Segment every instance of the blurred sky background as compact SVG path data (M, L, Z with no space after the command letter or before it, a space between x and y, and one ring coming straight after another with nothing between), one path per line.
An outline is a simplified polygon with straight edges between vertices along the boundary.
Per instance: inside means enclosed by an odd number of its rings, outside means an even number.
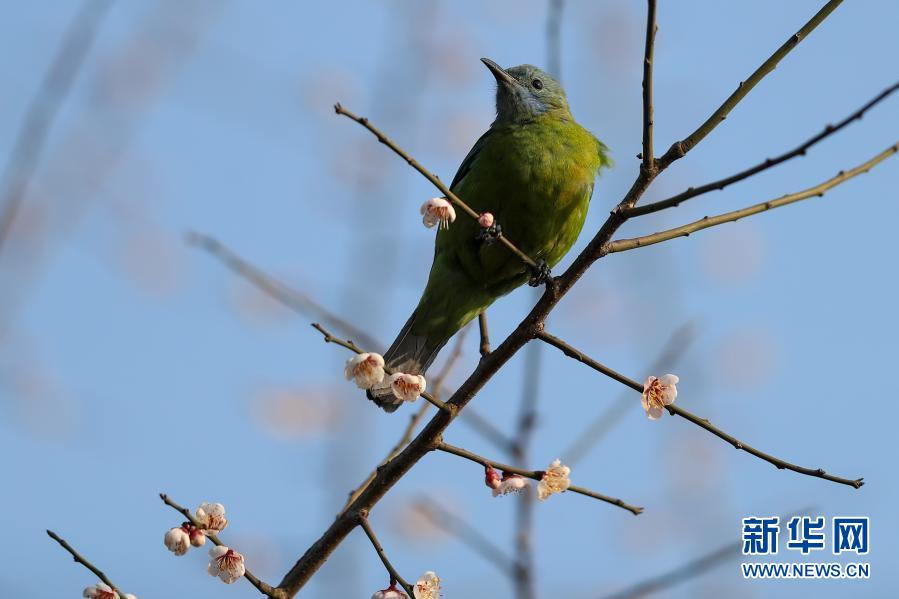
M126 590L142 597L258 597L243 580L227 588L205 574L205 549L175 559L162 545L163 532L181 521L156 495L162 490L191 508L206 500L224 502L232 522L222 538L246 554L252 571L273 584L330 523L349 491L395 443L413 410L384 415L341 377L346 350L324 343L308 322L259 292L183 238L188 230L208 234L388 343L416 303L432 256L433 232L422 228L417 208L435 190L359 126L332 113L335 100L372 120L446 182L493 117L494 80L477 58L487 56L504 65L547 63L546 1L316 2L165 1L116 3L102 21L94 46L57 120L0 264L0 452L3 471L0 596L74 597L96 580L43 534L50 527L72 543ZM564 494L536 507L536 578L540 597L598 598L665 571L726 542L739 543L741 517L813 508L825 516L871 516L871 581L746 582L735 560L662 594L671 597L895 597L899 486L895 471L892 373L896 362L896 234L899 163L894 159L816 199L656 246L611 256L596 264L549 318L548 330L640 381L673 332L690 323L694 337L672 368L681 378L678 402L752 445L799 464L867 480L861 491L775 469L677 418L647 421L634 394L627 416L573 469L574 482L646 507L640 517L578 495ZM727 175L794 146L861 105L897 78L899 3L846 2L765 79L712 135L655 183L645 202ZM657 153L694 129L746 76L823 4L822 0L721 2L660 2L655 72ZM567 0L561 26L561 75L576 119L609 145L617 164L599 180L579 251L634 180L640 148L640 86L645 2ZM511 597L510 583L493 566L410 510L412 500L434 496L505 548L512 544L514 499L491 499L479 467L442 453L428 456L379 503L371 518L397 567L410 579L431 568L444 577L446 597ZM681 207L627 223L620 236L643 234L808 187L865 160L897 141L899 96L795 161ZM0 28L0 156L5 163L32 98L80 2L8 2ZM531 467L542 468L623 392L619 385L545 348ZM300 596L367 597L386 583L382 566L361 533L355 530ZM511 432L522 391L525 354L519 354L471 405L500 428ZM536 295L525 288L498 302L490 312L491 336L499 342L530 308ZM445 439L498 459L507 458L460 419ZM479 359L473 331L449 383L460 383ZM782 552L776 561L803 561L795 552ZM829 549L806 560L833 562Z

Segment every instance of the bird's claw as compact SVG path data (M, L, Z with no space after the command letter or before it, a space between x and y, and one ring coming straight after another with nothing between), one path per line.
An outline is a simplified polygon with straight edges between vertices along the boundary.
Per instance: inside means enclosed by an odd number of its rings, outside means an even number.
M475 238L477 241L489 244L494 242L502 236L502 226L498 223L488 227L481 228Z
M535 267L532 267L532 277L528 284L533 287L537 287L551 280L552 276L550 268L544 260L540 259Z

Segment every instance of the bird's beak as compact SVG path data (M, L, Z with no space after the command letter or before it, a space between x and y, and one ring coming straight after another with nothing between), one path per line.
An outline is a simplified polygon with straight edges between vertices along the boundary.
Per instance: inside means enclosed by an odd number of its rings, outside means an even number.
M481 60L493 74L498 84L499 83L504 83L511 86L517 85L518 81L495 62L487 58L481 58Z

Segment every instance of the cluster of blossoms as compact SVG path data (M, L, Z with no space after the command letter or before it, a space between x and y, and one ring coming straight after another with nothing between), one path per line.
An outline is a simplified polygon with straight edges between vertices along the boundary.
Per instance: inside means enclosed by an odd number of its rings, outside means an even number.
M90 599L138 599L134 594L125 594L120 596L118 592L106 584L101 582L93 586L85 588L83 592L83 597Z
M431 198L421 205L420 211L423 223L427 228L431 228L437 225L439 229L444 229L448 228L449 224L455 220L456 216L455 210L451 203L444 198Z
M674 402L677 396L677 391L676 384L680 381L678 376L671 374L667 374L659 378L653 376L649 376L644 383L644 389L641 395L642 406L645 411L648 418L652 420L660 419L664 412L664 408Z
M571 482L569 476L570 472L570 468L562 464L560 460L557 459L552 462L548 468L543 474L538 484L538 499L542 501L547 499L550 495L566 491L570 486Z
M414 599L440 599L440 578L432 571L426 571L413 586L413 591ZM371 599L409 599L408 595L397 587L395 582L391 582L390 586L384 589L377 591L373 594Z
M490 465L485 465L485 482L486 486L492 489L492 493L494 497L510 494L516 494L520 492L529 485L529 481L520 475L503 471L502 476Z
M390 388L397 402L403 401L414 402L426 389L426 379L421 375L398 372L387 376L384 368L385 364L383 357L376 353L365 352L356 355L347 360L345 370L345 376L347 380L354 380L358 388L365 389L370 389L381 384L385 381Z
M219 533L227 526L228 522L223 504L203 502L195 513L196 525L188 521L177 527L171 529L165 534L164 541L165 546L177 556L185 555L190 547L200 547L205 544L206 536ZM245 573L244 557L232 549L220 545L212 548L209 552L211 559L208 565L208 571L210 575L219 577L222 581L229 584L241 578ZM99 599L118 599L118 595L90 595ZM85 590L85 597L89 596Z

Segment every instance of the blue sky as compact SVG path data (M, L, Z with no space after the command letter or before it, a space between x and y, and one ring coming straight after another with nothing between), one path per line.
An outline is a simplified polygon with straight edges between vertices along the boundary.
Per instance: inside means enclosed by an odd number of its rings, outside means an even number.
M333 101L369 117L446 181L492 117L493 80L477 59L485 55L505 65L546 62L545 2L176 2L126 2L113 7L51 135L11 242L0 256L3 332L0 354L0 448L5 480L0 519L7 538L0 551L0 595L75 596L95 579L43 535L51 527L87 555L123 588L140 596L251 596L257 592L244 582L226 588L205 574L205 551L175 559L162 546L162 535L180 521L156 496L162 490L184 505L223 501L232 521L223 538L245 552L253 571L273 584L326 527L345 497L398 438L411 410L389 416L374 409L341 377L346 351L324 344L305 318L276 305L205 254L183 243L187 230L207 233L387 342L395 335L419 297L431 257L433 232L421 227L417 207L435 191L358 126L333 114ZM653 247L610 256L595 265L550 317L548 329L616 369L640 380L674 330L690 322L695 334L672 369L681 376L679 403L759 448L797 463L868 481L861 491L774 469L675 417L648 422L635 399L628 415L572 472L574 482L646 507L640 518L571 493L538 505L535 538L539 596L598 597L665 571L727 541L739 542L740 518L813 508L823 516L871 516L870 581L745 582L735 561L669 591L663 596L884 597L897 588L897 481L889 442L893 435L891 383L899 324L894 310L898 164L891 160L820 198ZM843 5L742 102L712 135L655 183L647 201L726 175L793 147L895 82L899 4L875 0ZM657 149L690 132L759 64L819 7L820 1L732 3L695 0L661 4L655 70ZM611 147L617 165L599 180L579 251L634 179L640 143L643 2L566 1L561 34L561 74L575 117ZM396 486L371 516L397 567L409 578L431 568L444 577L447 597L510 597L508 580L461 544L427 527L408 507L423 494L440 499L505 548L513 539L513 500L490 498L478 467L449 456L430 455ZM809 187L895 143L899 101L894 98L796 161L678 208L627 223L621 236L644 234ZM78 3L9 3L1 25L0 155L5 160L35 90ZM586 423L622 394L618 385L545 348L531 467L540 468L561 454ZM301 596L367 597L385 584L382 567L361 534L353 533ZM524 356L519 354L471 405L501 429L511 430L522 391ZM494 340L507 334L534 303L533 291L519 290L498 302L490 313ZM446 440L499 459L506 458L460 420ZM460 383L477 361L477 336L471 333L449 382Z

